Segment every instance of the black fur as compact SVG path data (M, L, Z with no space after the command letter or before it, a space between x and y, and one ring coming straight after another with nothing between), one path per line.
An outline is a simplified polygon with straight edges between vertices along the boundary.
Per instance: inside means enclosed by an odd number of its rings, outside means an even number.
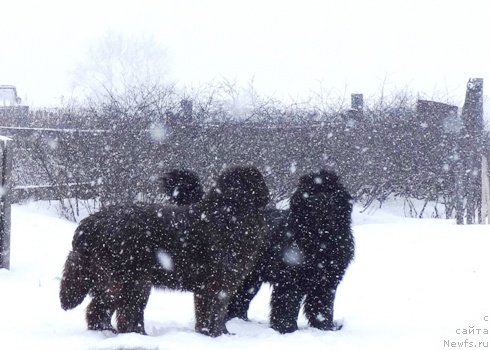
M262 282L270 282L273 288L271 303L270 323L272 328L282 333L288 333L297 330L297 320L302 301L304 298L304 311L310 326L324 330L335 330L341 327L333 321L334 301L337 287L354 255L354 241L351 229L351 216L352 210L351 197L333 172L322 170L301 177L297 188L290 200L290 210L269 210L266 214L268 229L269 245L263 257L252 274L247 279L241 291L233 296L229 306L228 318L238 317L247 320L247 312L250 302L258 291Z
M253 270L265 243L265 228L263 210L269 199L269 193L261 173L255 167L234 167L219 176L215 185L201 201L191 206L178 207L142 204L107 208L82 220L75 233L73 240L73 250L69 255L64 268L60 291L60 299L63 309L70 309L79 304L88 292L93 296L86 313L89 330L114 330L111 324L111 316L116 312L117 332L144 332L144 311L152 286L193 291L195 303L196 331L211 336L218 336L227 332L225 325L228 304L231 296L240 289L246 276Z
M179 206L195 204L202 199L204 192L198 175L189 170L173 169L163 174L160 178L160 188L163 194L167 196L171 202Z

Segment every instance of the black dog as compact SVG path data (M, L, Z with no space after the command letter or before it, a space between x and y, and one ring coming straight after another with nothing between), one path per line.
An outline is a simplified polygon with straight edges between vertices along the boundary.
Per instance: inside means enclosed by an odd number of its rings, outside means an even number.
M238 317L247 320L247 312L250 302L258 291L262 282L270 282L273 288L271 303L270 323L272 328L282 333L288 333L297 330L297 320L299 311L304 297L304 311L310 326L324 330L336 330L342 327L333 321L333 306L337 287L354 255L354 241L351 229L351 216L352 210L351 197L334 173L324 170L301 177L297 188L290 200L290 209L286 211L270 210L265 214L268 227L269 246L255 270L247 279L241 291L233 296L229 306L228 318Z
M88 307L86 315L89 330L114 330L111 324L111 316L116 311L118 332L135 332L144 333L144 311L152 286L193 291L195 303L196 331L211 336L218 336L227 332L225 325L229 300L241 287L245 278L255 267L265 244L265 228L263 210L269 199L268 189L260 172L255 167L236 167L228 170L219 176L215 184L202 200L191 206L178 207L140 204L107 208L83 220L78 227L73 238L73 248L66 261L60 288L60 301L63 309L70 309L81 303L88 293L93 297Z

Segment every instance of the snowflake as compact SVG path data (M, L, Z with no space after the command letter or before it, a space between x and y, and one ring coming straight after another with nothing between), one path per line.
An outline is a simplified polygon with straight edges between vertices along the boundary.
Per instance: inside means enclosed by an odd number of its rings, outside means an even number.
M162 250L159 250L157 253L157 258L160 264L165 270L169 271L173 271L174 267L174 265L171 255L166 252Z

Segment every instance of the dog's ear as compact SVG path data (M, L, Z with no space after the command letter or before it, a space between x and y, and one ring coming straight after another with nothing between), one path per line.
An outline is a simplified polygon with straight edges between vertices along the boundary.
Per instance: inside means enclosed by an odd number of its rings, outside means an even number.
M337 188L342 187L342 185L338 176L335 172L322 169L320 171L313 173L314 177L314 182L315 184L319 184L323 187L322 191L330 191Z
M178 205L188 205L199 202L202 198L204 194L203 188L200 180L197 174L189 170L183 169L173 169L163 174L160 178L159 185L162 193L169 197L170 201Z
M344 187L340 183L338 176L334 172L322 169L322 170L311 172L300 177L297 188L292 196L290 200L290 210L297 211L305 207L310 196L322 193L331 195L334 192Z
M301 176L298 182L298 185L290 200L290 209L294 211L299 209L304 206L304 204L308 197L313 193L315 182L315 177L313 173L312 173Z
M224 206L228 206L240 211L253 210L265 207L269 201L269 191L263 176L257 168L250 166L238 166L227 169L220 175L212 192L213 197Z
M298 189L308 194L321 193L330 193L338 189L341 185L338 175L335 172L322 169L318 171L312 172L302 176L299 180Z

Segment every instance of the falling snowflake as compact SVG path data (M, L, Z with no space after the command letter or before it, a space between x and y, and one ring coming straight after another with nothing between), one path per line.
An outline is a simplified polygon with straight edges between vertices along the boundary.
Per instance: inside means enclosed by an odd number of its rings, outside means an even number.
M157 258L160 264L165 270L169 271L173 271L174 267L174 264L171 256L166 252L162 250L161 250L157 252Z
M292 246L285 250L283 257L283 261L288 265L292 266L296 266L302 264L303 260L303 254L301 250L296 246Z
M162 143L166 138L168 134L166 129L164 125L162 124L155 123L150 126L149 131L151 137L153 141Z
M356 122L355 121L354 119L349 119L346 124L346 125L347 128L351 128L355 127Z
M179 190L176 188L175 188L172 194L172 198L173 196L174 198L178 196L179 194Z
M228 295L225 291L220 291L218 294L218 299L223 300L227 299Z
M50 149L54 150L58 148L58 139L56 138L48 138L47 140L47 144Z

